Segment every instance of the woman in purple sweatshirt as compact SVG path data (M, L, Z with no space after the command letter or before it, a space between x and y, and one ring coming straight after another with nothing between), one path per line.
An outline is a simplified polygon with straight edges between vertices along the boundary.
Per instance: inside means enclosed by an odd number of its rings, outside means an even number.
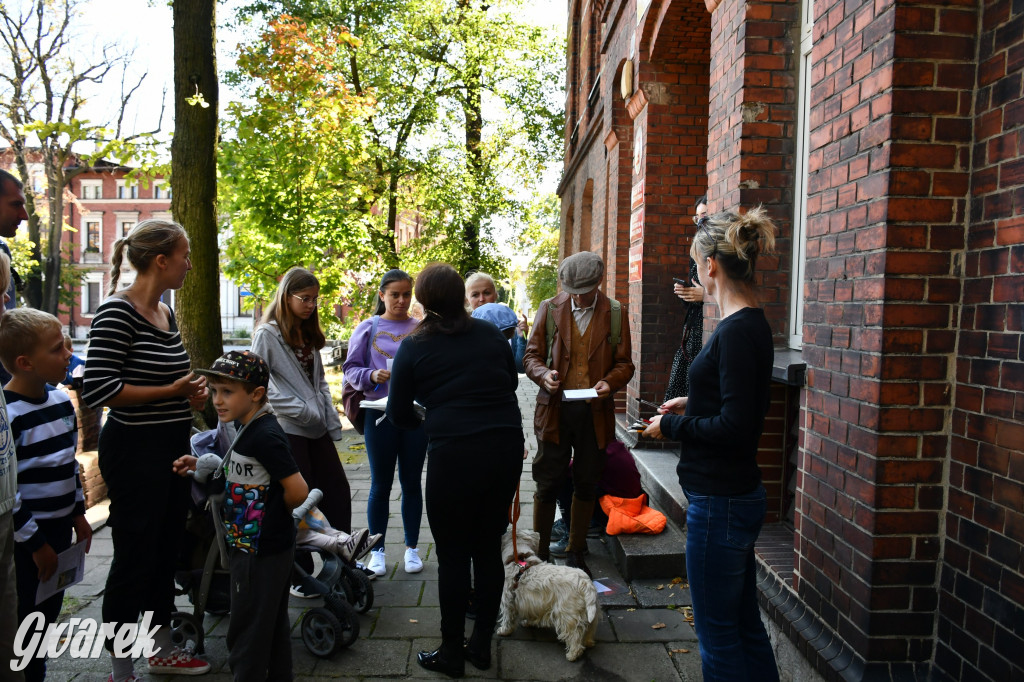
M411 430L399 429L384 417L384 410L366 410L364 433L371 474L371 482L367 511L370 533L381 533L381 539L370 555L368 569L381 576L388 572L384 545L388 522L390 496L394 480L396 465L402 492L401 511L406 549L404 559L406 573L416 573L422 570L423 565L417 549L423 506L421 479L426 454L427 440L422 427ZM409 315L412 298L412 278L403 271L395 269L386 273L381 281L375 317L361 323L351 337L346 361L343 366L345 380L364 393L368 401L388 396L391 363L400 343L418 326L418 321Z

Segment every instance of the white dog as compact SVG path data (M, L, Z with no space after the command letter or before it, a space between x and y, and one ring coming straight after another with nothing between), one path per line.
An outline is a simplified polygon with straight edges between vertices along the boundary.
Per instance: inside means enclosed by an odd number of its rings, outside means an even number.
M582 655L585 647L594 647L597 624L597 591L587 574L580 569L546 563L536 556L539 539L539 533L520 529L517 534L517 550L527 565L524 571L514 560L511 530L502 537L502 553L505 566L505 579L497 631L499 635L509 636L519 623L539 627L553 627L559 640L565 644L567 661L575 661Z

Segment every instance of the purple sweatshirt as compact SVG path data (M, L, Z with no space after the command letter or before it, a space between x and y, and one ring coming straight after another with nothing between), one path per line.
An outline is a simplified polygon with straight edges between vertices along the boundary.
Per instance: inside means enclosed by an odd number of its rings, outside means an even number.
M382 318L379 321L375 340L369 339L373 321L371 317L359 324L350 339L346 360L343 365L344 381L349 382L357 389L364 392L368 400L374 400L388 396L389 382L378 385L371 381L372 372L379 369L387 370L387 360L393 358L401 341L413 331L420 321L412 317L400 322ZM369 366L364 366L367 345L373 343L369 355Z

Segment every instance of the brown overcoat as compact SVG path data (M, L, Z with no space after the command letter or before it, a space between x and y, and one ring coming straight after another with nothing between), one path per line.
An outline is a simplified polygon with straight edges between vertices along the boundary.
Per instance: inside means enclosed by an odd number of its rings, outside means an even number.
M570 358L572 316L570 295L564 292L540 304L526 349L523 362L527 376L539 386L534 425L538 440L559 443L559 417L561 401L561 391L551 394L543 387L542 380L549 370L553 369L564 379ZM631 357L631 345L626 305L622 306L621 336L617 347L610 345L611 310L608 297L598 290L595 302L595 309L590 323L589 374L592 385L604 379L612 390L608 398L591 400L591 405L598 446L604 449L614 438L615 429L614 412L614 394L628 383L635 370ZM554 306L555 333L553 338L551 367L547 366L546 322L550 305Z

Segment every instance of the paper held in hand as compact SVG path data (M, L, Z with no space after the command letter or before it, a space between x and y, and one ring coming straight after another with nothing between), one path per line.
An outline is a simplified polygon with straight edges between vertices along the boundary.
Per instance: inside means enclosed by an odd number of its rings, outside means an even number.
M563 391L563 399L567 401L578 401L594 399L598 398L598 394L596 390L592 388L586 389L568 389Z
M80 541L57 555L58 563L57 569L52 577L39 583L36 596L36 605L58 592L78 583L83 579L85 564L85 551L86 543Z

